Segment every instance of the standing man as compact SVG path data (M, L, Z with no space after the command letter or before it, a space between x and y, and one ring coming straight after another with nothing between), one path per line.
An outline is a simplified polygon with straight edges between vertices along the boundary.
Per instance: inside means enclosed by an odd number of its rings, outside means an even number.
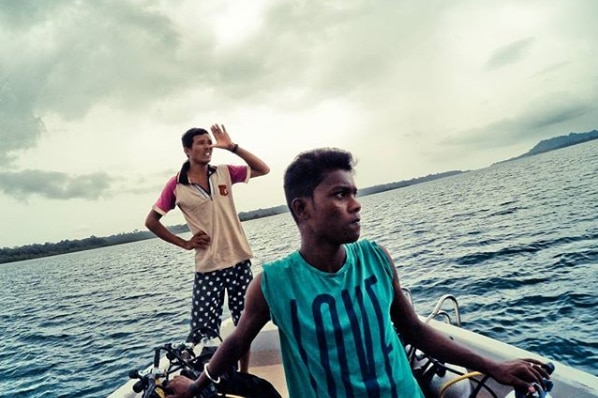
M191 331L187 340L196 344L201 337L200 329L207 330L212 338L219 336L225 291L228 297L228 304L234 324L238 323L244 307L244 296L252 275L250 259L253 255L236 210L232 193L232 185L269 173L269 168L261 159L232 141L224 126L215 124L211 128L215 144L206 129L192 128L182 135L183 150L188 158L177 175L170 178L145 220L146 227L161 239L187 250L195 249L195 275L192 298ZM193 236L186 240L174 234L162 224L161 218L176 206L180 207ZM242 166L228 165L210 165L214 148L225 149L239 156L247 164ZM241 371L247 371L249 350L247 350L245 358L241 360Z
M301 235L300 249L265 266L248 288L245 310L238 325L220 346L197 380L193 381L182 376L169 381L167 398L186 398L195 396L210 380L216 381L247 349L262 327L271 319L278 327L284 368L290 398L322 397L393 397L424 398L412 372L403 346L395 330L410 344L441 361L460 365L489 375L498 381L525 390L534 382L543 384L542 377L549 377L538 361L516 359L504 362L497 362L479 355L445 337L420 320L402 291L396 269L386 249L372 241L360 240L360 203L356 198L357 190L353 178L353 160L350 153L333 149L320 149L300 154L286 170L284 184L286 200Z

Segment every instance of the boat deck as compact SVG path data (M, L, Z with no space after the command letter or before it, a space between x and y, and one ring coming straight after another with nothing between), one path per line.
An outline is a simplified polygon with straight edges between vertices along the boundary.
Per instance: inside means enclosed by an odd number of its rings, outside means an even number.
M268 323L253 342L251 347L250 366L249 372L270 382L282 396L284 398L288 397L288 393L283 369L278 337L278 333L274 325Z
M249 372L268 381L273 385L283 398L289 398L287 390L280 352L280 346L277 327L269 321L252 343ZM535 357L547 363L548 359L535 354L473 332L440 322L432 321L429 323L440 333L484 356L498 360L506 360L516 358L530 358ZM572 368L563 364L553 361L557 369L552 376L554 388L550 395L557 397L584 398L598 398L598 377ZM511 392L510 388L497 384L490 378L487 385L493 390L493 394L483 389L477 394L475 398L506 398ZM108 398L138 398L141 394L135 394L132 389L135 380L130 380L112 394ZM226 336L232 329L232 322L228 322L223 325L222 335ZM454 386L443 385L439 387L448 387L447 396L462 396L448 392ZM167 358L162 359L161 368L167 368ZM470 383L466 380L460 380L454 387L462 383Z

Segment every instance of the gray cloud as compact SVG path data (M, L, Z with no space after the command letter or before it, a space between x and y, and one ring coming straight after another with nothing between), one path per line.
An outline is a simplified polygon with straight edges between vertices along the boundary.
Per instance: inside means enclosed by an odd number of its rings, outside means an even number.
M179 38L168 18L134 5L118 1L90 2L60 2L51 7L32 7L32 1L10 2L0 8L2 55L0 59L0 145L0 167L10 164L16 151L30 147L36 143L43 131L43 118L52 112L68 120L82 118L94 105L106 100L118 101L120 106L141 108L156 97L185 84L178 69L177 54ZM32 10L31 20L19 22Z
M313 104L315 95L319 98L342 96L353 93L357 96L364 90L369 90L380 82L394 75L401 66L419 47L429 29L433 30L444 5L436 4L436 13L427 13L421 4L396 6L394 2L381 2L373 3L356 1L343 3L343 8L333 5L327 6L320 2L306 2L301 8L292 2L283 3L271 9L264 19L264 27L254 41L268 60L268 76L276 78L270 83L303 88L306 94L300 100ZM411 12L418 12L418 19L411 18Z
M0 172L0 191L9 196L21 201L27 201L28 198L35 195L50 199L78 199L95 200L105 197L110 196L110 186L114 179L104 173L96 173L75 176L57 172L47 172L36 170L24 170L19 172Z
M13 28L25 25L31 26L36 24L40 21L45 20L46 16L54 10L62 7L60 2L41 2L34 0L22 0L18 1L4 1L0 6L0 21L3 26L9 26Z
M559 127L562 123L575 119L587 114L598 112L595 100L584 101L573 99L568 95L559 93L544 98L530 106L528 110L517 116L499 120L489 125L479 128L461 132L443 141L443 144L454 146L462 146L487 149L503 147L522 142L526 140L547 137L553 134L564 134L567 130ZM551 127L557 127L561 130L551 131Z
M531 38L526 39L518 40L508 45L494 51L494 52L486 64L486 70L493 70L516 62L524 58L535 40Z
M115 0L99 2L52 2L40 7L35 1L24 0L0 7L0 44L0 52L7 52L0 59L0 101L9 108L0 107L0 167L8 165L18 151L34 146L42 133L46 114L57 114L66 119L79 119L101 102L116 102L121 109L144 110L155 100L166 101L180 90L205 91L210 107L228 109L246 104L275 103L280 110L309 107L328 98L338 97L363 103L366 109L380 106L379 97L389 98L388 105L418 103L411 89L440 92L435 86L445 87L443 72L435 69L436 32L446 10L458 6L449 2L432 2L427 10L419 3L376 2L354 1L340 3L304 2L276 2L261 16L259 28L228 47L219 47L215 37L199 21L192 35L182 31L176 22L157 8ZM485 65L490 70L522 60L537 43L532 37L516 41L495 51ZM424 62L415 65L408 62L425 51ZM463 140L468 141L484 135L481 129ZM283 90L298 91L298 96L280 96ZM571 31L572 38L577 41L586 35ZM552 117L565 120L573 110ZM506 119L489 127L509 126ZM193 8L208 7L199 2ZM543 123L554 123L546 116ZM511 123L522 124L522 117ZM583 8L580 2L574 12ZM590 17L585 13L590 30ZM202 113L201 104L195 109Z
M180 31L173 21L158 10L120 1L86 2L59 2L44 6L25 0L0 7L1 35L0 80L0 168L9 166L19 151L34 146L43 132L44 118L53 113L67 120L77 120L101 102L116 102L120 108L142 110L150 103L186 89L210 92L210 106L233 106L249 99L254 103L273 101L281 105L280 87L305 93L287 106L312 106L315 98L345 94L365 84L364 76L381 78L388 71L407 39L397 41L392 29L400 16L404 24L411 23L401 10L390 3L378 8L359 1L340 8L308 2L300 7L290 2L274 5L265 15L259 31L227 49L217 48L216 38L199 24L192 37ZM372 16L383 19L373 23ZM325 68L314 67L323 63Z
M14 157L14 151L34 146L40 137L44 127L41 118L37 117L31 113L30 106L23 101L7 81L0 80L0 166L10 163Z

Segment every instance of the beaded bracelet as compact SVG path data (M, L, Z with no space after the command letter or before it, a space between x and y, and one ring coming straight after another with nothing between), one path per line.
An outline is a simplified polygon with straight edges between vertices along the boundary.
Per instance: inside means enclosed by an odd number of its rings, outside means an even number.
M207 363L205 364L203 369L204 373L209 380L215 384L219 384L221 380L219 376L217 379L215 379L209 374L207 365L209 364Z

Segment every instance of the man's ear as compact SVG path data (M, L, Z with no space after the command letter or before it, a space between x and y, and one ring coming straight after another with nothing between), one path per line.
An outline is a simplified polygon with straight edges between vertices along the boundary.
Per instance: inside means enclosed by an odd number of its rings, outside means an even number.
M291 204L291 208L293 213L297 219L298 220L304 220L308 218L309 218L309 213L307 210L307 204L305 200L305 198L296 198L292 200Z
M184 152L187 158L191 157L190 156L189 153L190 155L191 150L190 148L184 147L183 150L184 148Z

